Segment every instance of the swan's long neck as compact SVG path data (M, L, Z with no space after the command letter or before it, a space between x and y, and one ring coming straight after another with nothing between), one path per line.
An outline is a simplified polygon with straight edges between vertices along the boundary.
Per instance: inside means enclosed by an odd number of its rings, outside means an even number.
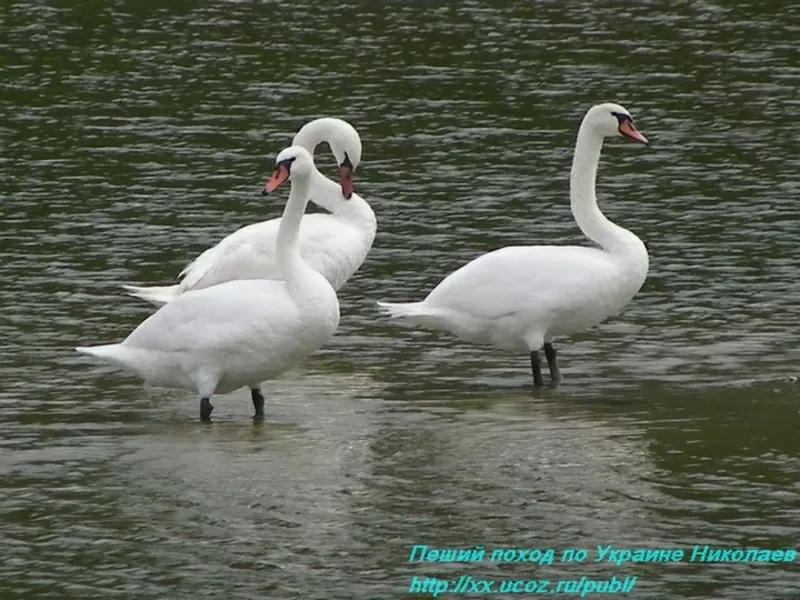
M308 202L309 192L309 183L307 178L292 179L290 194L281 219L276 241L276 259L284 279L290 287L301 280L305 271L311 269L301 257L298 240L300 224Z
M334 215L360 227L368 228L375 225L375 214L367 202L357 194L353 194L350 199L346 199L342 196L341 187L339 183L328 178L315 167L310 179L309 188L310 200Z
M302 147L308 151L313 159L315 158L315 150L322 143L332 139L340 125L338 121L331 118L320 118L306 124L298 131L293 140L292 145ZM310 181L312 198L315 202L313 194L320 196L323 200L336 193L341 194L339 185L322 174L315 166ZM325 209L334 212L327 205L319 204Z
M337 214L346 207L346 201L342 195L340 184L327 177L314 166L311 176L309 178L309 192L311 201L332 213Z
M374 226L376 216L366 201L354 194L349 201L343 198L339 182L332 180L324 175L315 167L310 179L309 187L310 200L319 206L337 216L346 219L351 222L357 222L367 229ZM343 126L341 121L331 118L319 118L303 126L294 137L292 144L303 147L314 157L315 150L322 143L333 139L339 129Z
M298 131L293 140L292 145L304 147L314 159L315 150L318 145L332 138L339 124L335 120L328 118L320 118L306 124Z
M603 143L602 137L583 124L579 129L571 171L570 184L571 209L574 217L582 232L590 239L601 246L605 250L612 253L620 253L628 250L632 243L643 244L633 233L613 223L603 214L598 206L595 188L598 165Z

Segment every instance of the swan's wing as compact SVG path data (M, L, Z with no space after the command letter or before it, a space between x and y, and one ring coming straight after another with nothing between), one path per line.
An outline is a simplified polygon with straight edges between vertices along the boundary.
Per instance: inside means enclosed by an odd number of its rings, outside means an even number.
M445 278L426 298L425 305L435 308L446 308L459 311L477 318L490 320L515 315L528 310L558 312L576 309L587 299L587 288L598 294L604 294L606 284L614 281L619 269L604 251L576 246L532 246L527 247L507 247L482 255Z
M185 291L205 288L228 281L246 279L282 279L276 256L276 241L281 218L245 226L228 236L215 246L205 251L182 272L181 290ZM361 266L372 243L358 229L329 214L315 213L305 215L301 221L299 233L299 245L301 254L308 264L324 276L336 290Z
M217 349L229 347L246 347L252 338L256 348L260 345L255 335L261 339L278 334L279 330L294 320L297 308L287 291L284 282L265 280L237 280L183 294L161 308L138 326L122 344L133 348L174 353Z
M242 279L263 278L267 279L280 278L274 255L276 238L281 219L278 218L245 226L226 237L216 245L206 250L201 254L180 273L182 291L204 288L228 281Z
M363 263L370 249L374 237L365 236L363 232L343 220L327 214L315 213L304 217L301 223L299 242L301 254L306 262L325 277L331 284L337 291L358 269Z

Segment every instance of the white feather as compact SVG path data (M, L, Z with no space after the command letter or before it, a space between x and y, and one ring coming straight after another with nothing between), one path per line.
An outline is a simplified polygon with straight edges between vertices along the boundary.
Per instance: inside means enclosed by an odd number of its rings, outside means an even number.
M216 393L225 393L244 386L258 388L262 381L274 378L320 348L337 330L339 319L339 306L336 293L327 280L303 261L297 249L297 232L308 198L307 181L313 167L313 159L303 148L290 147L277 156L279 161L291 156L297 157L291 167L292 187L277 237L277 259L284 280L236 280L181 294L143 322L122 343L91 347L78 347L79 351L121 366L137 374L152 385L196 390L201 397L207 398Z
M594 107L587 113L579 131L571 177L572 210L580 229L601 248L573 246L519 246L507 247L482 255L445 278L423 301L410 303L378 303L379 307L393 317L402 319L411 324L450 332L465 341L478 344L490 344L509 352L534 352L557 336L568 335L589 328L622 311L644 283L648 269L648 254L643 242L631 232L613 224L604 217L598 208L595 193L595 178L604 136L618 135L619 124L613 112L628 112L618 105L606 104Z
M368 203L355 192L349 200L343 197L340 185L326 177L314 166L309 182L310 200L331 212L306 215L301 224L299 236L300 251L306 263L322 274L337 291L362 265L373 243L377 226L375 215ZM180 282L170 286L123 286L130 294L158 305L170 302L187 291L202 289L228 281L240 279L271 279L280 280L282 276L275 257L277 233L282 219L278 218L245 226L221 240L218 244L204 251L179 274ZM361 156L361 143L357 132L346 122L338 119L324 118L312 121L304 126L295 137L294 145L305 147L311 153L320 142L327 141L340 163L344 158L345 151L356 168Z

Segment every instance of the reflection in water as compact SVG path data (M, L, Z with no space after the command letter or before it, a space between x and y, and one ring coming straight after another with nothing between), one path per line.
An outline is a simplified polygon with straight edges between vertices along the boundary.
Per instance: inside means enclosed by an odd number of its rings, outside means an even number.
M18 598L130 596L140 598L345 598L402 597L412 575L547 578L636 574L643 598L790 598L800 594L798 575L784 565L499 565L419 565L406 562L411 545L690 547L693 543L781 548L797 541L797 396L798 330L795 196L797 191L796 5L693 3L678 7L584 2L488 7L477 3L377 4L346 13L300 0L283 12L270 4L225 2L189 7L14 3L2 9L3 95L0 259L0 375L0 513L0 595ZM257 195L275 156L304 121L324 114L346 118L358 128L365 147L355 186L376 210L380 232L365 265L341 291L340 332L324 350L266 390L268 423L253 427L246 390L219 399L212 428L195 422L196 397L149 389L115 371L90 364L73 353L73 346L119 340L153 309L122 294L120 283L167 282L195 255L242 225L280 215L284 199ZM652 265L646 285L621 317L559 344L564 385L533 397L525 357L504 356L436 333L399 330L376 314L374 299L411 297L483 252L510 244L583 243L568 211L567 180L575 129L587 106L612 99L630 108L652 145L646 152L611 142L600 166L598 197L605 214L647 241ZM319 152L321 169L335 176L332 158Z

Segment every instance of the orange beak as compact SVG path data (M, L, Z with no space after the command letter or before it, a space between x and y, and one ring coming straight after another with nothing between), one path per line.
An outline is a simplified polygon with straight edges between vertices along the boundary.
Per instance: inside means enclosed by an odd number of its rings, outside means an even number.
M271 177L262 190L262 194L266 195L274 191L289 178L289 170L283 165L281 165L276 168Z
M353 182L352 184L353 170L351 165L342 165L340 168L340 185L344 198L349 200L352 196L353 192Z
M634 140L647 145L649 143L646 137L641 134L634 126L630 120L625 120L620 122L619 127L619 131L621 134Z

